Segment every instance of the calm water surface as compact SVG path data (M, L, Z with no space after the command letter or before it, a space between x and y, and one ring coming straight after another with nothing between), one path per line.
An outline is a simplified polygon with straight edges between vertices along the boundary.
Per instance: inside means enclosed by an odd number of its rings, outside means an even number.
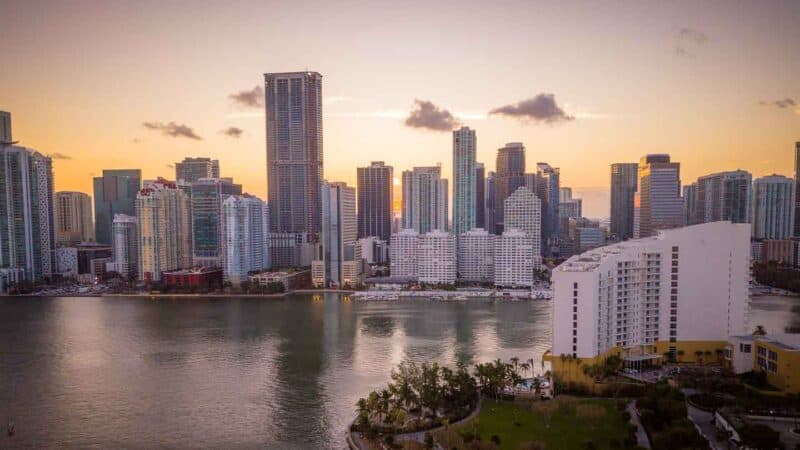
M357 398L388 381L390 368L403 360L434 361L451 366L457 361L471 363L515 356L538 360L550 344L550 302L505 302L473 301L461 303L414 301L365 303L346 301L336 294L320 296L298 295L283 299L151 300L135 298L0 298L0 424L12 416L18 427L13 439L0 434L0 448L24 447L167 448L204 447L227 448L344 448L344 430L352 419ZM800 324L800 299L783 297L756 297L751 305L751 325L763 324L770 334Z
M550 302L494 302L477 300L464 303L413 301L364 303L346 301L334 293L322 296L298 295L283 299L153 300L137 298L0 298L0 425L13 416L18 433L12 439L0 434L0 448L13 447L179 448L192 447L241 448L344 448L344 432L353 417L355 400L388 381L390 368L404 360L472 363L499 358L539 359L550 343Z

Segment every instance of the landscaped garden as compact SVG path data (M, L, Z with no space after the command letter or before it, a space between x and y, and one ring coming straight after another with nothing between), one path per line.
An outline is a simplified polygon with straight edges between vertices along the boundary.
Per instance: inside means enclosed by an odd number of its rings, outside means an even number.
M627 414L619 409L614 401L609 399L580 399L573 397L561 396L554 400L527 402L508 402L484 399L479 415L465 424L433 432L435 442L447 449L496 448L513 450L526 449L616 449L636 447Z

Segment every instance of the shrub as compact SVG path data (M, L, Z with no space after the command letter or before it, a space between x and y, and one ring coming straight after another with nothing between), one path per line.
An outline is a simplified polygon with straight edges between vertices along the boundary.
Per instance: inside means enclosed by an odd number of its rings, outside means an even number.
M738 431L744 445L756 449L771 450L769 449L779 448L780 440L780 433L765 425L759 424L747 424L740 428Z
M494 434L495 435L492 435L490 439L492 443L493 443L496 445L500 445L500 438L498 435Z

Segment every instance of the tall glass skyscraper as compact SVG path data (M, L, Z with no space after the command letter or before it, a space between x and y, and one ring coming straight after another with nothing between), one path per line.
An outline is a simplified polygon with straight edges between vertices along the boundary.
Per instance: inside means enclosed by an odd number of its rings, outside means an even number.
M787 239L791 237L793 230L793 211L795 203L794 194L794 184L792 179L784 176L774 174L756 179L753 184L753 220L752 235L758 239Z
M794 176L795 190L794 221L793 237L800 239L800 141L795 143L795 172Z
M525 148L522 143L508 143L502 148L498 149L496 164L496 170L494 204L494 210L495 234L502 234L504 221L504 201L518 188L525 185Z
M18 281L38 282L50 277L54 273L55 257L55 233L53 203L53 178L51 158L29 149L0 143L0 267L15 272L12 277Z
M103 176L93 178L95 219L95 239L98 243L112 245L112 227L114 214L122 214L135 216L135 209L136 197L141 187L141 169L121 169L119 170L103 170Z
M402 206L402 228L407 229L411 228L422 234L434 230L448 231L448 179L441 179L441 169L438 165L427 167L414 167L412 171L403 171L402 176L402 187L403 191Z
M321 230L321 200L320 191L323 178L322 90L322 75L316 72L293 72L289 73L268 73L264 75L265 82L266 132L268 198L270 212L271 232L307 233L316 240Z
M220 178L220 172L219 161L204 157L199 157L195 158L187 157L182 161L175 164L176 182L192 183L202 178Z
M749 172L741 170L722 172L699 177L696 184L694 204L694 214L687 223L696 224L720 221L730 221L734 223L751 223L752 176ZM684 205L687 201L684 197Z
M634 214L634 198L637 191L638 177L638 163L616 163L611 165L610 228L611 233L620 241L633 238Z
M476 188L475 209L475 228L479 228L486 229L486 174L484 164L477 161L475 171L475 184Z
M375 236L388 243L391 235L393 202L393 167L385 165L382 161L373 161L370 166L357 168L358 221L358 238Z
M222 204L230 195L242 195L242 187L238 184L234 184L231 178L219 178L217 179L202 179L192 183L191 190L192 236L193 260L194 264L206 267L221 267L224 261L222 253L224 236L222 222Z
M669 154L650 154L641 158L638 171L639 178L638 183L640 201L639 222L639 237L653 236L658 230L680 227L684 225L683 208L683 201L681 197L680 164L675 162L671 162Z
M476 131L467 127L463 127L453 131L453 231L457 236L476 227Z
M485 184L485 228L489 233L496 234L495 206L496 190L496 173L492 171L487 173Z
M558 209L560 198L560 169L551 167L548 163L537 163L536 186L536 194L541 201L541 237L543 241L559 235L559 222Z

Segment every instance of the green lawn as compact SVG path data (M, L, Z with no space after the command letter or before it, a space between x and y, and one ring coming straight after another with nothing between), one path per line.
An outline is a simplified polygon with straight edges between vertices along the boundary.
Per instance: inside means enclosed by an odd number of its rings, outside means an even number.
M544 444L546 449L580 449L587 448L587 441L591 441L597 449L620 448L628 434L628 426L612 400L580 399L552 400L552 412L548 413L537 409L530 404L498 403L492 400L485 399L478 420L477 428L481 441L488 441L493 434L500 437L500 449L517 450L521 443L534 441ZM475 425L471 423L460 427L461 432L475 430ZM546 419L549 414L549 427ZM617 445L610 444L613 439Z

